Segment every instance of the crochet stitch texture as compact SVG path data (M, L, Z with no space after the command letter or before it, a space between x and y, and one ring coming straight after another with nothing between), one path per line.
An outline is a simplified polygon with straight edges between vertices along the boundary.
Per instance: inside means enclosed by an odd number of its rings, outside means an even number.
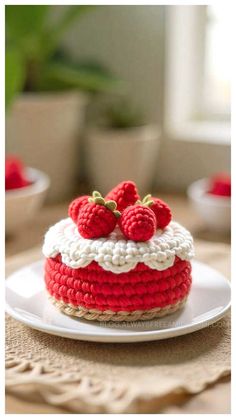
M146 241L150 239L154 235L156 228L156 220L155 215L151 209L146 206L138 205L134 205L126 208L123 212L118 222L121 230L125 237L130 240L139 241Z
M150 199L154 202L153 203L150 207L153 212L155 213L157 224L157 228L161 228L162 229L166 227L170 222L172 218L171 210L170 209L168 205L163 201L157 198L152 198Z
M68 210L68 214L71 218L75 224L77 221L79 212L83 205L87 204L89 196L87 195L83 196L82 196L75 199L70 203Z
M69 218L62 220L50 228L45 236L43 251L46 258L44 274L45 284L50 300L59 310L68 315L90 320L119 321L147 320L173 313L184 305L190 291L192 282L190 261L194 254L192 235L178 223L171 221L172 216L170 208L164 201L147 194L141 202L135 182L125 181L116 186L105 198L98 191L94 191L91 197L85 196L75 199L69 206Z
M165 270L174 264L176 255L183 260L191 260L194 254L193 241L191 234L186 229L176 222L171 222L165 230L157 230L154 236L148 242L134 242L130 240L125 240L118 227L107 238L100 238L95 240L85 239L80 236L76 226L70 218L59 221L46 232L43 248L43 253L46 258L53 258L60 254L62 262L66 265L72 268L76 268L85 267L93 261L97 262L103 269L115 273L128 272L134 268L140 262L153 269L160 270Z
M94 203L86 203L80 210L77 221L77 226L80 233L84 238L97 238L101 237L106 236L113 231L115 227L117 222L117 218L111 210L106 207L102 205L98 205Z
M135 269L129 272L118 275L104 270L95 262L93 262L85 268L73 269L61 263L61 259L59 255L54 259L47 259L45 265L45 282L47 290L53 299L61 302L61 308L69 306L76 310L87 314L94 312L101 314L108 313L116 315L130 316L131 312L139 312L141 317L144 312L152 310L152 314L156 313L153 309L157 308L156 314L160 313L161 309L177 307L185 300L190 290L191 284L191 266L189 262L181 260L177 257L175 264L170 268L163 271L152 270L141 263L137 265Z
M133 205L136 201L140 199L135 183L131 181L124 181L119 184L109 192L106 196L106 200L114 200L117 204L117 208L119 211L123 211L124 209L130 205Z

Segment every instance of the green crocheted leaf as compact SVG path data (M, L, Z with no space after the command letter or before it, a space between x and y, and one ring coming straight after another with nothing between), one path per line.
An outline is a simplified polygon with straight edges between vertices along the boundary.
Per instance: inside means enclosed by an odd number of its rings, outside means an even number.
M114 215L118 218L122 215L121 214L118 210L114 210L116 211L113 211Z
M150 207L153 203L153 200L150 198L152 198L151 194L149 194L145 196L141 202L141 200L137 200L135 204L138 205L142 205Z
M105 201L104 198L100 197L95 197L93 200L95 204L105 205Z
M142 201L143 204L151 200L151 194L149 194L145 196Z
M144 203L142 204L144 205L148 207L149 207L155 202L151 200L149 200Z
M98 197L102 197L101 193L97 191L93 191L92 195L94 199L95 198Z
M109 202L108 200L105 204L106 207L112 211L115 211L117 207L117 205L115 201L111 200Z
M93 191L92 196L93 197L88 198L88 202L89 202L101 205L105 205L105 201L100 192L96 191Z

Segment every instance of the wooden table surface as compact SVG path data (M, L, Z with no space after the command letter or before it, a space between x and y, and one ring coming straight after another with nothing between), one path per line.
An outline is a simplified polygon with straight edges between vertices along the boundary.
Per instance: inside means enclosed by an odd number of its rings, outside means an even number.
M30 225L15 236L6 238L6 261L8 266L17 268L23 255L20 253L31 250L28 253L30 260L34 260L35 255L39 253L36 249L35 254L32 248L37 247L42 243L44 234L50 225L67 216L67 211L68 203L64 203L57 205L44 207L39 213L35 222ZM172 396L163 401L163 406L162 413L180 414L193 413L230 413L230 377L219 380L216 384L208 387L205 391L193 396ZM211 233L205 229L199 217L190 209L190 205L186 197L179 195L157 194L162 198L171 206L174 218L190 230L195 238L216 242L222 242L230 244L230 237L226 235L222 236ZM44 404L32 403L8 394L6 396L6 413L31 414L47 413L49 414L64 413L70 413L64 410Z

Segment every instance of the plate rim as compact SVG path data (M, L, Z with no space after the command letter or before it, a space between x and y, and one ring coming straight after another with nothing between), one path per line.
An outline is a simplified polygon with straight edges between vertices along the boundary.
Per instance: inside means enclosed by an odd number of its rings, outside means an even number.
M78 331L73 329L65 328L58 326L53 326L49 324L43 323L43 321L34 321L23 317L10 306L5 299L5 307L6 313L21 323L34 329L46 333L66 338L87 341L113 343L111 342L127 343L157 340L162 340L193 333L211 325L225 316L230 309L231 305L231 298L227 305L223 307L223 309L213 316L210 316L191 325L185 325L158 330L147 330L135 332L130 331L125 335L118 331L114 335L95 332ZM21 271L28 268L40 265L44 261L41 258L40 260L24 266L12 273L6 278L5 287L5 293L6 295L7 281L16 275ZM200 265L215 272L223 278L231 293L231 285L229 280L220 272L208 265L197 260L193 260L192 265Z

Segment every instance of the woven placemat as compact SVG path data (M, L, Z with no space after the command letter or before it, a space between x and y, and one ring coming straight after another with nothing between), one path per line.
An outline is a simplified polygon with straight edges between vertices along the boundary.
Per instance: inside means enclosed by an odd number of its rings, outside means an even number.
M203 330L184 336L161 341L132 344L108 344L76 341L45 334L31 329L19 323L7 316L6 325L6 391L32 401L43 401L52 405L63 407L72 412L93 413L128 413L157 412L164 397L172 393L197 393L204 389L208 384L213 383L223 376L230 374L230 315L228 314L225 318ZM196 243L197 259L208 263L229 277L230 267L230 249L227 245L200 243Z

